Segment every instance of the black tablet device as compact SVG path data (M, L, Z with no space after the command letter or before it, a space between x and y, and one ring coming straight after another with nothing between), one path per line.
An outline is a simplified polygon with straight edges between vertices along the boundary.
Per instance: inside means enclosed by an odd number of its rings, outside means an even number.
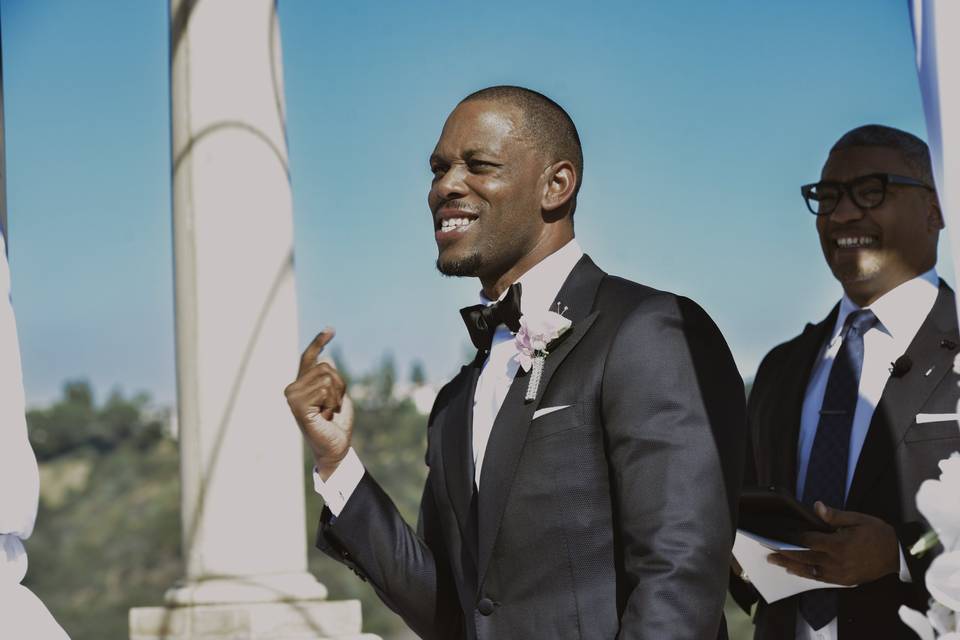
M811 531L824 532L832 532L833 528L815 514L813 510L797 501L790 492L781 487L747 487L742 491L739 501L739 528L767 537L794 543L798 534Z

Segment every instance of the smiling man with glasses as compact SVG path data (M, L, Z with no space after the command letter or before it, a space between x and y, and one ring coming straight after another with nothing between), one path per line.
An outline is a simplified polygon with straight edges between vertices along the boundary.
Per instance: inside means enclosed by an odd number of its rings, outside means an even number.
M926 143L909 133L875 124L848 131L831 149L819 182L800 187L808 209L816 216L816 228L825 260L844 291L840 301L822 322L808 325L801 335L773 349L759 366L748 404L750 438L745 485L775 486L789 491L836 530L832 533L807 533L800 542L810 551L772 553L768 560L794 574L853 589L821 588L772 603L760 602L755 618L756 638L836 640L915 637L898 619L897 610L902 603L923 610L929 597L922 582L930 557L913 558L908 550L927 528L915 506L915 495L922 480L939 476L938 461L960 447L960 433L954 420L938 420L936 415L956 412L959 376L952 370L959 343L954 293L936 274L937 242L943 226ZM731 584L735 598L747 609L759 596L748 585L737 580Z
M943 221L933 184L927 145L907 132L871 124L849 132L835 144L823 169L821 181L800 187L809 211L817 216L817 229L827 263L850 298L860 306L867 306L894 288L933 269L937 258L937 244Z

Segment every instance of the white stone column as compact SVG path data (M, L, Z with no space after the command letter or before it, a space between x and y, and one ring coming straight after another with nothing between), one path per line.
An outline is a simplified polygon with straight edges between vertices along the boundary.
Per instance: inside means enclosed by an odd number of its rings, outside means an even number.
M131 638L334 638L360 637L359 602L323 602L327 591L307 570L301 437L286 405L283 389L295 376L298 359L291 192L286 142L280 37L275 2L271 0L171 0L171 103L177 371L185 581L167 592L166 607L131 610Z

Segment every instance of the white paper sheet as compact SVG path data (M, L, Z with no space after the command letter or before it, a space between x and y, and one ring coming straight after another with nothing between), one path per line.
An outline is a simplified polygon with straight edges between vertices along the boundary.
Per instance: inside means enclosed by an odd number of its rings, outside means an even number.
M784 568L769 563L766 558L773 552L781 550L804 551L806 548L785 542L763 537L753 533L738 529L733 549L734 556L751 582L766 602L771 603L790 596L810 590L833 587L838 588L847 588L843 585L828 583L789 574Z

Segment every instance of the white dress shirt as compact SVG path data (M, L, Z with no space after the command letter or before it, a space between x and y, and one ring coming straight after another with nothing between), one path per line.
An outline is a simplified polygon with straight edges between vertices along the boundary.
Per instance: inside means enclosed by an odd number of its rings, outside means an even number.
M494 421L502 405L519 367L516 357L518 353L512 334L503 324L496 328L489 354L483 366L474 395L472 448L475 470L475 483L479 486L485 452ZM521 313L551 309L563 284L584 253L575 238L527 271L517 281L522 285ZM324 483L314 469L314 484L316 492L322 496L333 515L338 516L363 476L364 470L362 463L351 447L346 457ZM480 298L483 305L492 303L481 292Z
M475 467L475 484L479 487L485 452L493 425L519 367L518 354L513 335L506 326L501 324L497 327L492 340L490 352L479 377L474 397L473 416L473 452ZM517 280L522 285L521 312L550 310L560 289L574 267L583 255L582 249L575 239L533 267ZM481 303L488 304L492 302L480 293Z
M904 354L935 303L939 289L939 279L935 270L931 270L896 287L867 307L877 316L878 323L864 333L864 355L859 385L859 394L851 431L845 493L849 491L863 445L875 410L890 374L891 364ZM861 308L845 295L841 301L837 318L829 340L823 347L814 367L804 396L798 445L797 499L802 500L809 461L819 421L819 414L833 362L841 346L843 326L848 316ZM837 620L833 620L819 630L812 629L798 612L797 619L797 640L837 640ZM900 553L900 580L907 582L911 579L901 548Z

